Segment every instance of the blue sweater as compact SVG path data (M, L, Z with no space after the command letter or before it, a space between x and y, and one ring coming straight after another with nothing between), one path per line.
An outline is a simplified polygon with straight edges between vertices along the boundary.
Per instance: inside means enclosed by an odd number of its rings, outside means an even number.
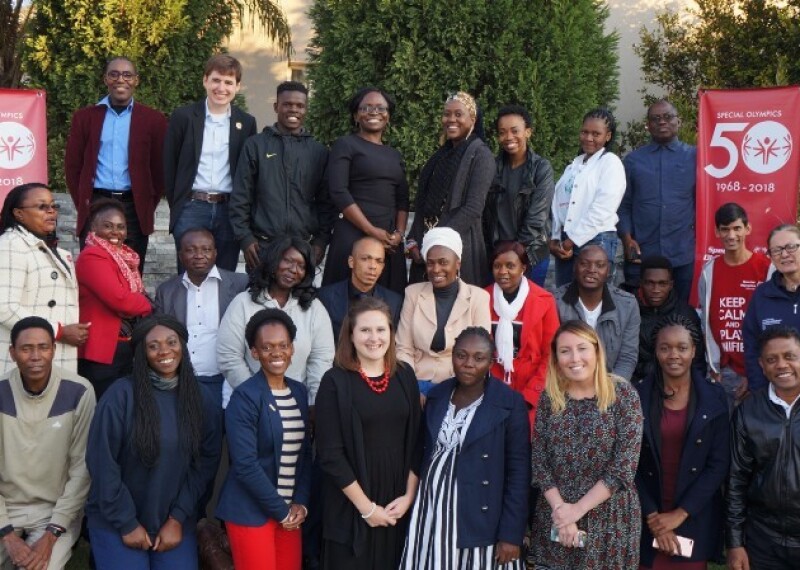
M182 448L179 437L177 390L165 391L153 389L160 419L160 452L158 461L152 469L145 467L138 458L132 437L134 412L133 383L132 378L123 378L114 383L107 391L99 403L89 432L86 461L92 480L86 510L89 528L111 530L125 536L141 524L151 536L155 536L170 515L183 525L184 530L193 528L197 518L196 508L207 486L215 475L220 458L221 428L212 412L213 403L203 395L204 423L199 457L195 460Z
M800 292L790 292L781 284L782 276L779 272L775 271L770 279L758 286L754 292L746 311L743 323L743 336L746 374L750 391L761 389L766 387L768 383L759 363L758 338L765 329L779 324L793 327L800 330Z

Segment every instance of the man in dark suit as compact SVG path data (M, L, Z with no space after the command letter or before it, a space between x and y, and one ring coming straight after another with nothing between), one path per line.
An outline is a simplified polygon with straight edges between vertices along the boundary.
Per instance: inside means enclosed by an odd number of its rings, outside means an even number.
M143 270L149 235L153 232L155 210L164 192L164 179L162 155L167 122L164 114L133 100L134 92L140 81L135 65L127 58L114 58L107 63L104 73L104 82L108 89L108 95L97 104L80 109L73 116L65 153L65 173L67 185L77 210L77 235L84 237L91 203L99 197L114 198L123 204L127 225L127 244L140 255L139 270Z
M164 164L166 196L170 206L170 230L179 249L183 233L192 228L203 227L213 234L219 254L218 267L235 272L239 255L239 245L235 237L228 217L228 204L239 154L246 139L257 132L256 119L231 103L241 87L242 66L236 59L226 54L218 54L210 58L205 65L203 83L207 95L206 99L175 110L170 117L164 148ZM179 255L179 274L182 269Z
M222 388L223 378L217 365L216 346L218 325L232 299L247 288L248 279L245 274L232 272L216 267L217 253L213 235L203 227L184 231L179 247L179 256L186 271L169 279L157 288L154 310L173 316L187 327L189 334L188 346L192 363L201 385L213 398L222 414Z
M318 292L317 297L325 307L330 317L333 328L335 339L337 343L342 323L352 301L365 296L374 296L383 299L388 305L391 311L393 323L396 329L398 324L403 302L403 297L395 292L378 285L377 282L384 268L386 259L385 248L379 240L369 236L365 236L354 242L351 254L348 258L348 264L351 269L351 279L337 282L321 288Z

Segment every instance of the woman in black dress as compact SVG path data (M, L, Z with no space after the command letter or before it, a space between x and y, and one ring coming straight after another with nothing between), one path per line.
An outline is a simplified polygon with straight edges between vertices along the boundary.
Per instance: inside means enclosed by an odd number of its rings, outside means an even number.
M367 297L352 304L344 321L333 368L323 376L316 404L316 440L318 459L325 476L323 482L323 539L322 570L360 570L393 569L398 567L405 539L406 515L414 501L418 480L417 474L421 448L417 445L421 415L419 393L415 376L409 365L396 361L394 331L388 306L380 299Z
M421 172L416 199L415 218L409 233L406 248L413 261L409 281L414 284L425 280L426 266L420 249L425 233L433 227L450 227L460 234L463 245L460 277L468 284L483 287L491 281L482 226L482 215L489 190L495 174L495 164L493 155L483 139L483 130L475 99L466 92L457 92L446 99L441 119L443 130L442 145L426 163Z
M407 282L406 267L402 244L408 219L409 195L403 159L398 151L384 144L382 140L395 106L393 98L379 88L367 87L360 90L350 99L349 108L355 127L355 132L340 138L333 144L328 160L327 173L331 197L340 214L332 233L322 284L326 285L348 279L350 274L347 262L354 242L365 234L374 237L383 243L387 251L386 265L378 282L382 285L402 295Z

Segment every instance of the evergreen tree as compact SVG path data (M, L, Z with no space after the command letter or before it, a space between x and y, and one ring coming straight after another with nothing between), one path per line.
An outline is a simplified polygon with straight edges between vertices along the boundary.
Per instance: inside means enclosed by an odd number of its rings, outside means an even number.
M351 121L346 109L347 100L360 86L378 85L397 98L397 110L391 120L389 140L404 156L413 188L420 168L437 147L443 103L448 93L462 89L476 96L484 112L488 134L499 106L509 103L526 105L535 121L534 147L560 170L577 153L579 128L583 114L594 106L611 104L617 96L617 36L602 29L608 15L606 4L595 0L541 0L530 2L502 0L317 0L310 13L316 33L310 48L312 62L310 77L314 90L309 121L316 135L327 142L349 132Z

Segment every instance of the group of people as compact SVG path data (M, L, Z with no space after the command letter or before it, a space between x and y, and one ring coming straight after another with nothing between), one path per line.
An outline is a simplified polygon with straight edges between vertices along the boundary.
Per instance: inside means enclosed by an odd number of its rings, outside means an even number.
M615 117L603 108L586 113L579 134L580 152L556 183L550 163L530 149L533 126L524 107L504 106L494 121L501 153L494 158L486 145L477 102L464 91L448 96L443 108L441 145L421 171L412 221L403 157L382 141L396 103L378 87L359 90L348 104L355 130L326 149L303 128L308 96L304 85L288 82L278 87L275 125L257 133L255 119L231 104L242 83L237 60L222 54L208 60L203 79L207 99L164 116L132 99L140 78L132 61L113 58L103 72L109 95L74 115L65 164L83 244L76 261L56 243L58 204L45 184L26 183L7 194L0 216L0 339L10 345L0 380L0 568L63 569L85 521L95 568L198 568L197 522L207 515L223 521L236 569L523 569L527 561L547 569L699 569L722 556L725 534L729 568L796 568L800 563L800 495L793 442L798 433L800 234L796 225L780 225L770 234L766 257L747 248L750 220L739 204L726 204L716 212L715 225L725 253L705 264L698 278L699 307L686 304L693 279L695 149L676 139L681 119L666 100L650 106L647 119L652 142L620 160L612 151ZM154 208L163 193L167 198L180 271L149 295L141 279ZM622 287L613 280L619 238L625 263ZM555 288L543 288L551 255L555 260ZM249 272L235 272L241 250ZM321 289L313 281L324 259Z

